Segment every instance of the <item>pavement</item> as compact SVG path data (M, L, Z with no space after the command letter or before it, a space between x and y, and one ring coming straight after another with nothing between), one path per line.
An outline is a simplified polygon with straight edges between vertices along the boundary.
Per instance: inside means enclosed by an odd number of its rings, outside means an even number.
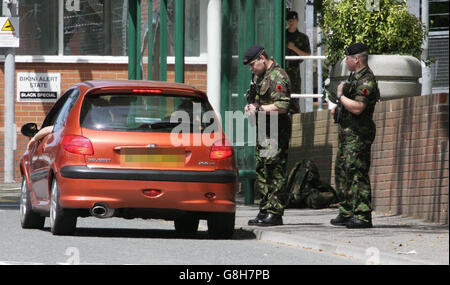
M329 221L337 216L338 208L329 208L316 210L312 209L286 209L283 218L283 226L266 227L248 226L246 222L256 216L259 210L257 204L251 205L244 205L244 196L238 193L237 198L236 225L237 233L247 232L252 234L256 240L266 241L322 253L345 257L366 264L397 265L449 265L449 226L427 222L409 217L384 213L373 212L373 228L367 229L348 229L331 225ZM16 183L0 184L0 209L18 209L20 190L20 184ZM200 221L200 227L206 227L206 221Z

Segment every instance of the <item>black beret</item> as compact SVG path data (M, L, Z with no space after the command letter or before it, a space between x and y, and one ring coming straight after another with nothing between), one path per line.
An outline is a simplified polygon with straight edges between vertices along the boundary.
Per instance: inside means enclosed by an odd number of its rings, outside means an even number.
M348 55L353 55L361 53L369 50L367 46L365 44L361 43L354 43L356 44L352 44L345 49L345 54Z
M290 11L287 13L286 20L294 19L298 19L298 13L295 11Z
M243 64L246 65L259 56L264 52L264 48L261 46L257 45L253 45L246 51L244 55Z

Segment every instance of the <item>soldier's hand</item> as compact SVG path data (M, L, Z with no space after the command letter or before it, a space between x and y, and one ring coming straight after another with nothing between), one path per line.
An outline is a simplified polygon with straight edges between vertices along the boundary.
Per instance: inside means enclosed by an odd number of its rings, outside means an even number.
M338 85L337 90L337 94L341 94L342 95L344 91L344 88L345 82L342 82Z
M287 47L292 50L294 50L296 47L294 43L292 42L288 42Z
M248 114L253 115L251 114L256 114L258 112L257 107L257 105L255 104L247 104L245 107L245 113Z
M334 106L330 111L332 116L336 115L335 114L335 113L337 106Z

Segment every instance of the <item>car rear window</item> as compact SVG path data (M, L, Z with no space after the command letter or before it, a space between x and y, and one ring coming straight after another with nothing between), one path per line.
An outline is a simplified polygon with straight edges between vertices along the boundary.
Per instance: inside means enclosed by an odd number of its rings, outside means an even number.
M170 132L177 126L182 125L190 128L193 133L210 130L216 131L216 121L211 119L213 112L211 107L208 101L202 98L164 95L126 94L93 94L85 97L82 106L80 118L80 124L84 128L107 131L124 131L147 132Z

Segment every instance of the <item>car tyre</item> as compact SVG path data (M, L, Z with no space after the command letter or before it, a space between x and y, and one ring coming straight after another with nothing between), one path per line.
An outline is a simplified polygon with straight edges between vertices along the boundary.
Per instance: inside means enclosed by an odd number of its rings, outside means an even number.
M21 224L22 228L27 229L43 229L45 221L45 217L44 217L37 213L32 210L31 200L30 197L30 193L28 189L26 179L23 177L21 189L20 204L20 216Z
M186 215L182 216L175 219L174 223L177 234L183 236L189 235L193 235L197 233L199 224L199 219L192 216Z
M235 212L231 213L213 213L209 214L207 222L208 226L208 233L210 238L217 239L229 239L233 236L235 224Z
M70 210L62 208L59 203L60 197L60 192L58 184L56 179L53 179L51 188L50 211L50 229L53 235L71 235L75 232L77 219L77 216L73 214Z

